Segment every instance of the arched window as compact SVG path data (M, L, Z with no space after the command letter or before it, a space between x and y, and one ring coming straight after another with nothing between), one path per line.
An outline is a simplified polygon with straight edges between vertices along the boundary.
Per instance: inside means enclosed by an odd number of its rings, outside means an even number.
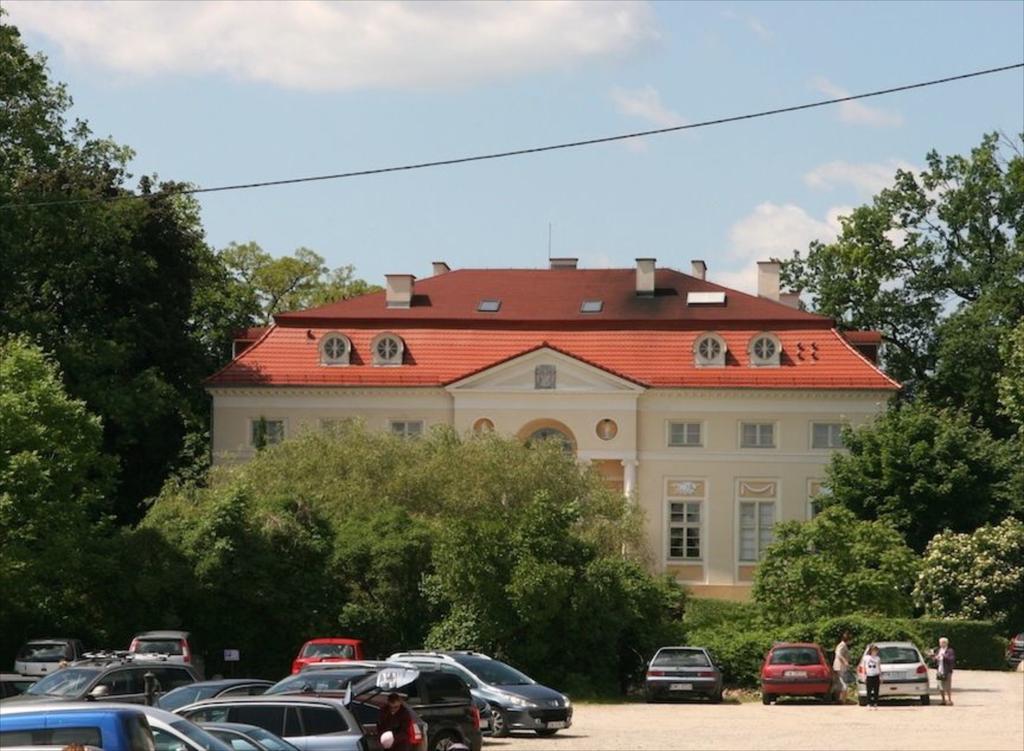
M379 366L394 366L402 364L404 351L404 344L401 338L393 334L385 333L377 336L372 343L372 348L373 364Z
M572 440L565 432L553 427L543 427L531 433L528 439L528 443L538 442L550 440L556 441L560 443L564 451L571 454L574 453L574 445Z
M778 337L770 333L761 333L754 336L751 341L749 347L750 362L752 366L779 366L780 358L782 347Z
M348 338L340 333L333 332L327 334L322 337L320 345L320 361L322 365L348 365L350 361L351 349L351 344Z
M727 348L725 341L715 333L705 333L698 337L694 346L694 355L696 367L724 367Z

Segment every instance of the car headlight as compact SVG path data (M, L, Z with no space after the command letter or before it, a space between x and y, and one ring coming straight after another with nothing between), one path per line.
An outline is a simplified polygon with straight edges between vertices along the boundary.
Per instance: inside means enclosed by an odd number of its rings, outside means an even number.
M562 699L563 699L565 708L569 709L572 705L571 701L569 697L563 694Z
M527 707L532 706L533 703L528 699L509 693L503 694L503 698L510 704L517 707Z

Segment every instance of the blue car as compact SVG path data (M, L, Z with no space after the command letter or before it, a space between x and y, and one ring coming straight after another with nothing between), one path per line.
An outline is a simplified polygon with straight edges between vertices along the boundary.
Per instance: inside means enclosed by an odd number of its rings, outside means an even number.
M0 747L31 746L64 746L76 744L101 748L105 751L155 751L154 737L142 708L129 706L98 708L92 705L49 704L20 706L0 707Z

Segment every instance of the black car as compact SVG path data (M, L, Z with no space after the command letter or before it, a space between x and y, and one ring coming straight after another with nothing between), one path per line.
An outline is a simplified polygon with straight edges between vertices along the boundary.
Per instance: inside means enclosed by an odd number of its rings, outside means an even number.
M376 737L376 722L389 693L395 692L403 696L407 704L427 726L427 751L445 751L455 743L462 743L473 751L480 751L482 744L479 712L474 704L467 685L458 676L437 670L407 667L383 670L364 679L352 687L349 707L368 735Z
M162 663L136 663L129 659L103 659L81 660L41 679L28 688L25 693L4 700L5 704L51 701L88 701L121 702L142 704L146 702L146 675L151 673L155 681L155 693L157 697L178 687L195 683L199 676L191 666Z
M223 696L250 695L261 695L274 683L270 681L257 679L221 679L198 682L179 687L162 695L157 702L158 707L172 712L180 707L206 699Z
M266 695L285 694L343 694L350 684L359 682L378 671L370 668L363 667L350 669L312 670L305 670L287 677L265 689Z
M1006 655L1008 666L1015 669L1024 659L1024 631L1017 634L1009 640Z
M704 696L716 703L721 702L723 689L723 679L721 671L708 651L701 647L665 647L658 650L646 669L645 696L648 702L664 699L698 696Z

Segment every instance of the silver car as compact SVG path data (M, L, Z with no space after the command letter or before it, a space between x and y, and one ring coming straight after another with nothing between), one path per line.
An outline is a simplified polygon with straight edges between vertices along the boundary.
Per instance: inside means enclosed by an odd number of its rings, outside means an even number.
M22 675L35 676L44 676L57 670L69 663L81 659L85 651L81 641L69 638L41 638L29 641L20 648L15 658L14 671Z
M881 666L881 681L879 689L879 699L892 698L918 698L921 704L926 705L930 704L930 685L927 667L920 652L913 643L905 641L874 642L874 646L878 647ZM857 669L857 681L858 703L864 707L867 703L866 674L862 657ZM866 648L864 656L868 655Z
M648 702L687 696L704 696L716 703L722 702L723 692L723 675L706 648L700 647L673 646L660 648L650 662L645 675L645 697Z

